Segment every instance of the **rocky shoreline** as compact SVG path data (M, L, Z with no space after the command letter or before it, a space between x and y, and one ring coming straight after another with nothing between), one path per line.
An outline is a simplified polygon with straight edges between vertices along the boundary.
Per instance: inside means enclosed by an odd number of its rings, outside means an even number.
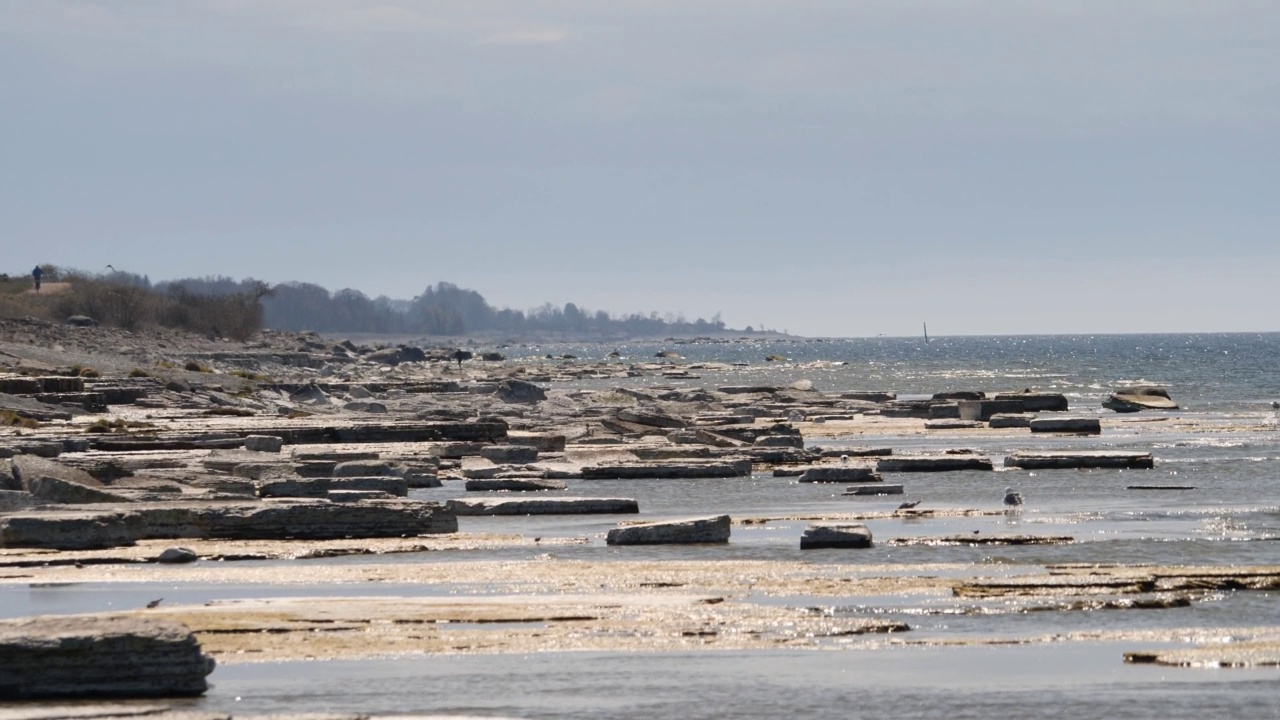
M362 657L407 653L748 649L893 644L910 627L897 622L826 615L754 602L755 595L877 595L908 591L963 597L1016 597L1027 604L1064 611L1095 608L1155 609L1187 602L1199 592L1280 589L1278 567L1046 567L1044 576L993 579L984 567L960 567L944 580L927 567L889 579L884 568L792 562L579 562L546 560L320 566L299 561L344 555L423 552L434 549L554 547L588 540L460 533L458 517L553 514L638 515L609 532L609 545L727 543L735 527L764 525L778 517L702 517L650 522L626 488L655 478L730 478L769 474L850 486L846 494L901 491L900 480L916 472L996 471L997 461L964 447L974 436L1090 435L1139 427L1154 440L1164 434L1233 432L1217 420L1177 413L1139 426L1129 412L1177 409L1167 395L1148 390L1123 397L1122 416L1073 415L1062 394L970 390L901 401L893 390L822 394L802 379L786 386L690 385L687 379L728 367L667 358L553 358L521 363L446 349L362 346L309 334L267 333L248 343L24 321L0 320L0 435L0 583L256 582L314 584L361 581L451 583L481 589L484 597L272 600L153 607L100 616L98 622L128 624L138 636L182 627L217 662ZM1242 628L1238 643L1161 653L1131 652L1130 663L1280 665L1280 628ZM1002 461L1009 468L1152 468L1149 451L1065 451L1015 453ZM868 547L874 540L861 522L884 513L817 514L799 547ZM0 622L0 635L29 644L59 632L32 620ZM101 696L102 692L64 681L61 691L30 692L0 684L0 698ZM946 453L911 452L878 444L923 435L955 442ZM985 544L1071 543L1069 535L1041 534L980 538ZM166 691L142 693L122 684L120 694L190 695L198 663ZM997 511L904 508L889 515L930 518ZM876 447L823 449L821 439L871 437ZM446 483L466 484L464 499L418 499ZM554 495L598 480L609 496ZM221 561L268 558L285 563L266 570ZM917 544L979 542L942 533ZM537 626L535 630L486 631L490 623Z

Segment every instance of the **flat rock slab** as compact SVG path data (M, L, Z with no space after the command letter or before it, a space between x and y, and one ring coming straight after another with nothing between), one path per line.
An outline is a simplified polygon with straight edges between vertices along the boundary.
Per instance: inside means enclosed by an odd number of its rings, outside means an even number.
M0 622L0 700L112 697L175 697L200 695L207 690L206 676L213 670L214 661L204 653L187 626L177 622L133 616L42 616Z
M985 427L984 422L958 419L933 419L925 422L924 426L926 430L976 429Z
M465 486L466 491L542 491L567 489L567 484L563 480L539 478L496 478L492 479L475 479L466 481Z
M1088 434L1102 434L1101 423L1098 418L1049 418L1041 417L1030 420L1029 427L1032 433L1065 433Z
M842 495L847 496L895 495L904 493L905 489L903 484L875 483L865 485L849 487Z
M999 429L1021 427L1029 427L1030 423L1034 416L1029 414L1011 413L1001 413L992 415L987 423L989 427L995 429Z
M825 466L807 468L800 474L798 482L805 483L846 483L879 482L883 479L872 468L857 466Z
M751 460L705 462L602 464L582 467L582 479L663 479L744 477L751 475Z
M872 547L873 540L871 531L864 524L814 524L805 529L800 541L800 549L843 548L863 549Z
M352 537L392 537L457 532L457 517L438 503L403 500L369 500L357 503L334 503L327 500L289 500L248 502L171 502L137 503L125 509L103 506L103 510L29 511L0 516L0 547L25 547L67 550L117 547L148 538L164 539L191 538L258 540L277 539L336 539Z
M1137 453L1121 451L1056 451L1050 452L1018 451L1007 456L1004 461L1004 466L1031 469L1094 468L1150 469L1154 467L1154 461L1151 453Z
M617 498L562 497L546 498L501 498L459 499L447 501L446 507L457 516L525 515L621 514L639 513L638 503L635 499Z
M731 520L729 514L709 517L647 523L616 528L609 531L606 537L607 544L612 545L698 544L726 543L730 540Z
M1074 538L1069 536L1000 535L986 536L972 534L952 536L901 538L888 541L890 545L905 546L949 546L972 545L1000 545L1004 546L1037 545L1057 545L1070 544L1075 542Z
M944 456L920 457L894 457L881 459L877 463L876 469L880 472L933 472L979 470L989 471L994 469L992 462L989 458L969 455L948 455Z

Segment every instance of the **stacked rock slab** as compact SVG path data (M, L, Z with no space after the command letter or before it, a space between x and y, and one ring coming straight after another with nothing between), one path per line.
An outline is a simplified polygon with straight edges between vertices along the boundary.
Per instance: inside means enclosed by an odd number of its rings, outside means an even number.
M731 531L731 519L727 514L709 517L647 523L616 528L609 531L606 537L607 544L612 545L696 544L707 544L728 543Z
M44 616L0 622L0 700L23 700L104 697L177 697L202 695L208 688L206 677L214 668L214 660L204 654L190 630L180 623L132 616Z
M318 540L354 537L394 537L457 532L457 516L437 503L392 499L339 504L324 500L299 500L289 499L252 502L159 502L51 512L29 511L0 515L0 547L54 548L66 550L114 547L131 544L141 539L213 538L224 539Z

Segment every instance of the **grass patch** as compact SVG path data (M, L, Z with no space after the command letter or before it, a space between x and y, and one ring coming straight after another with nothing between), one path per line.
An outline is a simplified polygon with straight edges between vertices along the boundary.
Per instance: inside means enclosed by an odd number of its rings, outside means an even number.
M134 368L128 373L128 377L133 378L151 377L153 375L148 371L141 368Z
M253 381L265 381L269 379L268 377L248 370L238 369L236 370L232 370L229 374L234 376Z
M101 373L96 369L91 367L87 367L77 364L70 367L72 375L84 378L97 378L101 377Z
M127 432L128 430L138 428L153 428L154 424L138 421L129 421L121 418L109 419L101 418L96 420L90 425L86 427L85 432L98 434L109 433Z
M183 364L183 369L192 372L209 373L213 371L206 366L202 365L197 360L188 360Z
M7 410L0 410L0 426L32 429L40 427L40 422L36 420L18 415L15 411Z

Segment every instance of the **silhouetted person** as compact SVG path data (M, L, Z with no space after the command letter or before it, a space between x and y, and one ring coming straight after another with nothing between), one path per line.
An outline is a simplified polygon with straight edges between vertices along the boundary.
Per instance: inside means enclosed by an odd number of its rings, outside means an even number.
M41 288L41 280L43 272L40 266L37 265L32 272L34 283L34 288L36 292L39 292Z

